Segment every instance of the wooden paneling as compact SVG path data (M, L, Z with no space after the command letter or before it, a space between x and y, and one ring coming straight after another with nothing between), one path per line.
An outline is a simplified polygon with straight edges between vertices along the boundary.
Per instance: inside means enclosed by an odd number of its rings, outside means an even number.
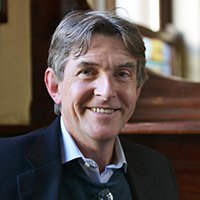
M50 122L54 116L53 111L53 103L48 94L44 84L44 73L47 66L48 49L51 36L58 23L60 19L60 1L48 0L31 0L31 28L32 50L32 92L31 115L31 124L45 124Z
M2 23L6 23L8 21L7 6L7 0L0 0L0 25Z
M200 83L190 82L179 78L173 77L166 77L158 75L148 70L149 80L145 84L142 90L140 98L138 102L136 110L130 121L146 122L177 121L200 121Z
M161 29L165 30L166 26L171 23L172 23L172 17L173 19L172 12L172 0L160 0L160 25Z
M184 121L174 122L176 121L168 122L164 122L160 121L162 122L135 122L131 123L131 122L126 124L122 131L122 134L162 134L162 135L166 134L177 135L181 135L200 134L200 122L198 121Z

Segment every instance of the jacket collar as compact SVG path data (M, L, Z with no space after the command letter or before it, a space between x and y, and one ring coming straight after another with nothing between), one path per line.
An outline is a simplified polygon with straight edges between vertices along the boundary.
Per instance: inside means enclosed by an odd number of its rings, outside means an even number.
M154 186L154 181L146 175L146 169L143 163L141 163L141 151L136 144L121 140L124 152L128 163L127 172L127 177L130 187L132 194L133 199L140 200L148 199L149 200L158 200L162 199L160 192L157 186L155 184Z
M46 164L47 163L49 163L58 159L60 159L60 138L61 134L60 123L60 117L57 117L53 123L47 128L46 128L39 130L40 134L38 138L34 144L32 146L26 156L27 161L35 168L39 167Z
M17 176L17 181L20 200L24 200L27 199L32 200L40 198L42 200L53 200L58 199L60 185L61 175L61 161L60 156L61 158L60 147L60 134L61 134L59 117L57 117L55 121L46 129L42 129L37 132L39 135L37 140L32 146L26 156L27 161L31 167L31 170L25 172Z

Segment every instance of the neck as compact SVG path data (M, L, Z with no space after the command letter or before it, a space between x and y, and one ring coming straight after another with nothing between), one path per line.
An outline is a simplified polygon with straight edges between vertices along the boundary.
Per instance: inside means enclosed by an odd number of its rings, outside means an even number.
M84 156L93 160L96 162L99 168L100 172L102 172L104 171L106 166L111 163L114 158L113 158L114 153L114 149L115 139L111 139L113 140L105 141L99 141L94 145L87 146L81 145L79 147Z

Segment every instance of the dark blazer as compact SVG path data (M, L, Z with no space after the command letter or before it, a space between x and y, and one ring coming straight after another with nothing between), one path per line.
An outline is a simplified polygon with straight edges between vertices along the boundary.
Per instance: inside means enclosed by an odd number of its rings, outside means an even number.
M44 128L24 135L10 138L4 138L0 139L0 200L59 200L59 195L62 172L60 145L60 135L61 133L59 116L48 128ZM178 200L178 191L175 178L171 166L164 156L146 147L132 143L126 142L122 140L122 143L128 163L128 171L127 175L133 195L133 200Z

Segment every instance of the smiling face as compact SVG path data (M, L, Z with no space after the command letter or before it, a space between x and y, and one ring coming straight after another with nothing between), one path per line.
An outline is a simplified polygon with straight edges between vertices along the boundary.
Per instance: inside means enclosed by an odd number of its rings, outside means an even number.
M98 141L109 139L115 139L118 134L133 113L135 108L135 104L137 100L140 90L137 86L136 73L136 69L137 59L132 56L127 50L120 37L112 37L100 35L97 34L92 36L91 44L86 54L77 57L71 55L65 67L64 75L64 79L55 86L55 80L54 83L53 89L48 89L50 94L56 103L61 105L61 111L66 127L73 137L74 139L87 145L87 143L93 140ZM53 70L48 69L46 73L46 77L52 77L49 79L56 79ZM54 93L50 91L54 89Z

